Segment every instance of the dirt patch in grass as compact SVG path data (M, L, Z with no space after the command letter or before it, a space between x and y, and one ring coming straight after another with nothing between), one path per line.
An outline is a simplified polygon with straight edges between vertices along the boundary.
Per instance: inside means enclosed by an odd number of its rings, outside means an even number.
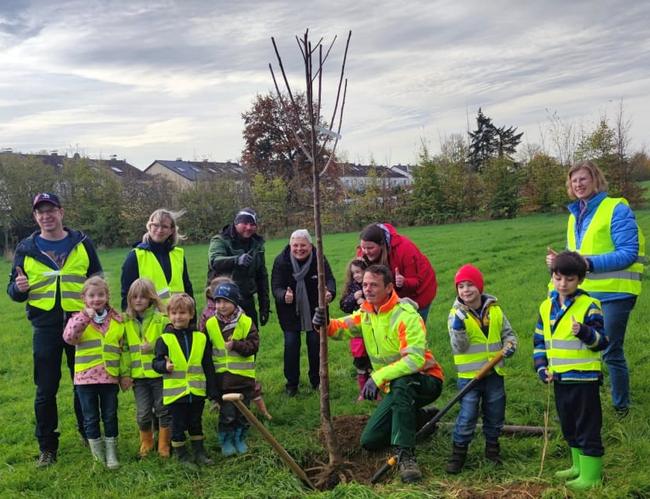
M447 491L451 497L458 499L530 499L542 497L543 492L547 489L547 485L535 483L520 482L522 483L514 483L501 486L492 486L488 489L483 489L479 487L462 487L457 484L449 484Z

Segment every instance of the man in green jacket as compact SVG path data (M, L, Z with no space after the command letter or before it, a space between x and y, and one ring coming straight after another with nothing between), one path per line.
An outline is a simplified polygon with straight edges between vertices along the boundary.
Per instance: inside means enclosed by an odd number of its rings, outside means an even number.
M256 326L264 325L268 322L270 305L268 277L265 261L264 239L257 232L257 216L254 210L250 208L243 208L236 214L233 223L224 227L222 232L212 237L208 252L209 265L208 274L208 284L216 276L229 276L239 286L241 294L241 300L240 304L245 313L252 318ZM254 298L254 294L258 294L259 316L259 324Z

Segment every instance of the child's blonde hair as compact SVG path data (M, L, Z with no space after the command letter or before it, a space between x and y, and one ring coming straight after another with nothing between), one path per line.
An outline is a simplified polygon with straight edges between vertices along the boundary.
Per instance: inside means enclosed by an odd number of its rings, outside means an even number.
M176 220L184 214L184 210L178 211L179 212L172 211L162 208L161 208L154 211L150 216L146 225L147 231L143 236L142 242L146 243L150 242L149 232L150 228L153 223L163 223L164 219L168 219L172 228L172 234L167 239L171 241L172 246L176 246L182 240L186 239L186 236L181 234Z
M189 311L192 316L196 315L195 314L195 303L193 299L189 294L185 293L180 293L172 295L167 305L167 313L177 310L184 310Z
M205 290L205 295L208 300L213 300L213 296L214 292L219 285L226 283L233 284L235 283L233 279L227 276L217 276L212 279L208 285Z
M126 313L130 318L135 318L137 314L132 305L132 299L137 296L141 296L149 300L150 306L154 306L158 311L164 313L164 306L160 298L156 292L153 282L146 278L137 278L131 285L127 294L127 306Z
M81 293L83 299L90 288L103 288L106 294L107 300L107 306L110 299L110 292L108 284L104 278L98 275L94 275L87 279L84 283Z

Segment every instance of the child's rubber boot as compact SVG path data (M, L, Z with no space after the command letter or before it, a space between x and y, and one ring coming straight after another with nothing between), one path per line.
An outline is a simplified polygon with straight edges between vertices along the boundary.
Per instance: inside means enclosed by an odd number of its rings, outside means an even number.
M201 436L191 436L190 438L192 449L194 456L194 460L197 465L204 466L212 465L213 463L212 459L209 458L205 450L204 443L204 438L201 434Z
M171 444L174 451L174 455L181 465L190 470L197 470L198 468L193 459L186 446L186 442L174 442L173 440Z
M247 452L248 448L245 442L246 432L247 434L247 429L243 427L240 427L235 430L234 435L234 443L236 450L239 454L243 454Z
M496 465L502 465L503 461L501 460L500 451L500 445L498 441L486 441L485 450L485 457L490 461Z
M575 448L571 447L570 449L572 458L572 465L570 468L556 472L555 477L562 479L569 480L577 478L580 474L580 459L581 453L579 448Z
M268 420L272 420L272 415L269 413L264 400L261 395L253 400L259 412Z
M120 466L117 455L117 437L105 437L106 453L106 464L107 468L111 470L117 470Z
M102 437L95 439L88 439L88 441L92 456L95 460L104 465L106 464L106 457L104 443Z
M567 487L574 491L585 491L601 484L602 478L602 457L596 457L592 456L580 455L580 473L579 477L566 483Z
M466 458L468 450L468 446L458 445L455 443L453 443L452 454L449 459L446 466L445 471L450 474L457 474L461 472L465 463Z
M158 453L161 458L170 458L171 433L171 427L160 426L158 436Z
M222 455L225 457L229 457L237 453L236 447L234 445L234 432L230 431L226 432L218 432L218 437L221 448Z
M140 436L140 446L138 454L138 458L143 458L147 457L149 453L153 450L154 446L154 437L152 429L147 431L140 430L139 434Z

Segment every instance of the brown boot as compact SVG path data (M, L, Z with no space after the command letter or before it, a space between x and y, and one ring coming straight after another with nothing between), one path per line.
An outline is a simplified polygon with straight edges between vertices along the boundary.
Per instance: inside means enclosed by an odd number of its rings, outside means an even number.
M158 434L158 453L161 458L170 458L171 427L160 426Z
M153 431L150 430L146 431L140 430L139 435L140 433L140 446L138 454L139 458L145 458L153 450L154 446L153 435Z

